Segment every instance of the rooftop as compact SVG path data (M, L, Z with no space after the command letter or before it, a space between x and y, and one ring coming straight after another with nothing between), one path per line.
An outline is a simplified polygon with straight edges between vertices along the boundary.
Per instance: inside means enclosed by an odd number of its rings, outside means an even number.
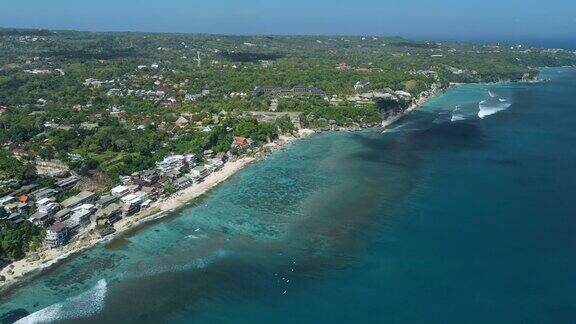
M56 222L48 228L48 230L54 232L58 233L62 231L67 229L67 227L65 224L58 222Z

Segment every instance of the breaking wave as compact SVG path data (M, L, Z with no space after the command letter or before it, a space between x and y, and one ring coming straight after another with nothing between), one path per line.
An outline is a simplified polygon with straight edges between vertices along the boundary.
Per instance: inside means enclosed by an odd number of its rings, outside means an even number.
M388 128L384 129L382 133L394 133L398 132L403 131L404 126L405 126L404 124L400 124L400 125L390 128Z
M478 117L481 119L507 109L513 104L506 99L500 98L490 91L488 91L490 98L486 100L481 101L479 104L479 108Z
M96 315L97 313L101 312L104 306L108 288L106 280L102 279L93 287L89 290L76 296L68 298L63 302L52 305L31 314L17 321L18 324L47 323L57 321L78 319Z
M450 121L452 122L464 120L466 119L466 116L460 111L462 110L460 106L456 106L452 112L451 118Z
M467 119L465 117L465 116L457 114L453 114L451 118L451 122L459 121Z

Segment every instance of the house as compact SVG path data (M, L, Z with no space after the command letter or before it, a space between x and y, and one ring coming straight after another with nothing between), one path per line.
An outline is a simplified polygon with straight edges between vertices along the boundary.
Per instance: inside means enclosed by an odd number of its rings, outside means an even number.
M271 86L257 86L256 88L255 86L254 92L253 92L255 96L259 96L263 95L270 94L274 93L276 90L277 89Z
M270 95L282 95L299 94L320 95L324 95L324 92L318 88L314 87L307 87L300 85L296 85L290 89L268 86L259 86L255 87L254 92L253 92L255 96Z
M308 92L308 88L304 86L300 85L297 85L292 88L292 92L297 93L306 93Z
M35 225L41 227L47 227L52 223L53 219L53 217L48 214L43 212L38 211L32 215L29 220L31 222Z
M133 214L139 211L143 204L148 198L148 193L141 191L140 192L134 193L121 198L122 204L123 202L122 208L122 212L123 216L128 216Z
M63 201L61 204L64 208L68 208L72 209L77 206L84 203L91 201L95 196L96 195L92 192L88 191L82 191L77 195L69 198Z
M394 92L397 96L407 99L411 99L412 97L413 96L409 93L404 91L399 90Z
M137 184L134 184L126 186L128 189L130 194L131 193L135 193L140 190L141 186Z
M92 218L92 222L98 225L110 225L116 222L121 219L122 213L122 205L116 203L112 203L104 208L99 210L94 214Z
M221 169L224 165L224 161L221 159L215 158L210 160L206 163L206 167L212 171L216 171Z
M176 171L180 171L180 170L184 165L185 160L184 156L180 155L172 155L165 157L163 160L156 163L156 168L163 174L167 173L174 170Z
M192 183L192 182L188 177L182 176L184 177L177 178L173 183L176 189L178 190L182 190L188 188Z
M183 128L187 127L189 125L189 121L184 117L183 118L182 116L178 118L175 123L177 127Z
M125 204L140 204L145 200L147 199L148 195L146 192L140 191L123 197L122 196L121 201Z
M203 153L203 155L205 159L212 158L214 154L214 151L212 150L205 150Z
M54 217L58 222L62 222L69 218L72 212L73 211L67 208L64 208L56 213L54 216Z
M56 196L57 191L51 188L46 188L46 187L37 190L31 193L31 196L37 201L44 198L49 198L54 196L55 194Z
M200 181L210 174L210 170L204 166L197 166L191 170L191 174L195 181Z
M56 182L55 185L55 190L58 192L62 192L72 187L79 181L78 177L74 176L69 177Z
M101 208L100 209L104 208L117 201L118 201L118 197L113 195L104 195L106 196L102 196L96 203L97 208Z
M184 155L184 159L187 164L192 167L196 165L198 161L198 159L195 154L186 154L188 155Z
M19 224L23 222L24 220L22 217L22 213L20 212L12 212L5 220L14 224Z
M56 199L53 197L51 198L46 197L39 199L36 202L37 207L38 206L42 205L46 205L52 202L55 202Z
M155 187L142 187L141 191L146 193L148 198L152 199L156 199L159 193L159 189Z
M235 136L233 139L232 147L236 147L247 148L251 146L253 142L250 138Z
M11 195L8 195L1 198L0 199L0 206L5 206L9 204L14 202L16 199L15 197Z
M59 208L59 204L55 203L53 197L52 199L48 198L44 198L36 202L38 211L49 215L53 215Z
M7 112L7 107L1 106L0 107L0 115L1 115L6 112Z
M80 208L73 211L68 220L65 221L66 224L71 224L70 229L74 229L80 226L88 225L90 222L90 216L94 214L96 209L92 208Z
M18 197L21 195L31 191L37 188L39 186L35 184L30 184L32 185L28 185L20 187L19 189L13 192L12 192L11 196Z
M28 214L30 207L28 203L24 203L16 201L16 202L11 203L4 206L5 210L11 213L19 213L24 215L28 215Z
M308 90L310 95L319 96L324 96L325 94L322 90L316 87L309 87L309 89Z
M365 88L366 87L370 84L369 82L361 81L357 81L355 85L354 84L354 89L356 90L360 90Z
M122 186L118 186L111 189L111 195L115 197L122 197L130 193L130 191L128 187L121 185Z
M153 169L143 170L140 176L141 181L148 185L151 185L155 183L159 180L159 176L155 169Z
M129 216L139 211L141 207L141 204L128 203L124 203L121 208L121 212L123 217Z
M131 176L119 176L120 182L124 185L128 185L134 182L133 181L133 180Z
M53 248L57 247L66 243L69 233L69 228L64 224L60 222L56 222L51 226L47 229L45 241Z
M185 96L184 100L188 102L194 102L198 101L203 98L203 95L201 94L185 94Z

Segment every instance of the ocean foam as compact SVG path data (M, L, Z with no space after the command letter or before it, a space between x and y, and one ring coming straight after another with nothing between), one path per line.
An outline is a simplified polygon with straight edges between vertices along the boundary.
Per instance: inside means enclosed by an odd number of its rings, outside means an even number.
M507 101L503 102L491 103L486 102L488 101L481 101L479 104L479 108L478 117L481 118L481 119L507 109L513 104Z
M451 122L459 121L467 119L465 117L465 116L457 114L453 114L451 118Z
M52 305L31 314L17 321L18 324L47 323L62 320L70 320L92 316L102 311L107 293L107 284L106 280L102 279L95 286L89 290L76 296L68 298L63 302Z
M466 119L466 115L465 114L462 110L462 107L458 105L456 105L452 112L450 121L452 122L464 120Z
M486 117L494 114L507 109L513 104L504 98L499 98L497 95L490 91L488 91L489 99L481 101L480 100L479 107L478 117L482 119Z

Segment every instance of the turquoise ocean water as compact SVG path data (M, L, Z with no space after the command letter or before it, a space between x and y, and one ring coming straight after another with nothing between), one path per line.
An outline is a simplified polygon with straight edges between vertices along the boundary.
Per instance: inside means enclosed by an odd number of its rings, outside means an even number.
M7 323L22 317L27 322L114 323L323 323L572 323L576 321L576 137L576 69L544 69L543 74L552 81L544 84L468 85L452 89L382 133L374 130L352 133L324 133L299 141L265 161L250 166L200 200L169 217L151 223L134 232L75 256L0 298L0 312Z

